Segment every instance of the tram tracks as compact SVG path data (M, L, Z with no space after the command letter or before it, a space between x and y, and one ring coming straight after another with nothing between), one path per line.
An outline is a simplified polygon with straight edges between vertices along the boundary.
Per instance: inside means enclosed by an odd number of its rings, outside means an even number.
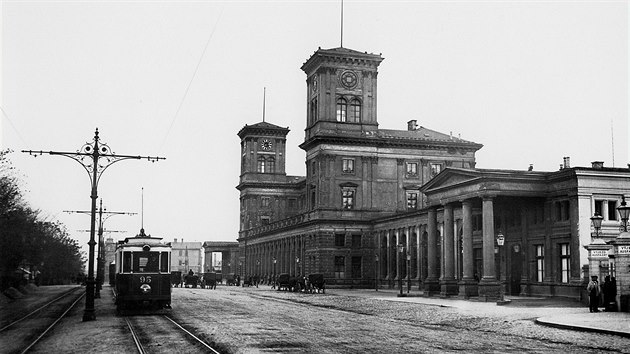
M155 353L192 352L195 350L201 353L212 353L219 354L219 352L178 323L170 317L166 315L155 315L151 316L142 316L124 317L125 321L129 329L139 354Z
M77 295L76 288L75 290L67 292L32 311L14 320L0 328L0 343L4 343L1 351L8 353L26 353L32 348L63 319L85 295L84 291Z

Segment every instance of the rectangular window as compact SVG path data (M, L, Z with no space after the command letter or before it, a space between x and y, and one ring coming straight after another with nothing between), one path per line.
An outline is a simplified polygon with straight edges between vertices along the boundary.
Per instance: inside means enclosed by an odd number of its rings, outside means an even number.
M344 188L342 191L342 208L345 209L353 209L354 207L354 199L355 191L352 189L348 189Z
M343 256L335 256L334 261L334 274L336 279L344 279L345 277L345 257Z
M352 247L355 248L361 248L362 238L360 234L353 234L351 240L352 238Z
M345 173L354 173L354 159L347 158L343 158L342 161L342 172Z
M614 221L617 220L617 201L608 201L608 220Z
M261 207L265 208L269 207L270 203L270 198L268 197L261 197Z
M594 215L598 215L603 216L603 205L604 201L602 200L595 200L594 205L595 209L594 211Z
M294 212L297 207L297 200L294 198L289 198L288 201L288 208Z
M269 225L270 223L270 218L268 217L261 217L261 225Z
M560 255L561 277L561 283L568 283L570 275L570 247L569 243L559 243L560 251Z
M158 272L159 268L159 252L136 252L134 255L132 263L133 263L133 272Z
M536 269L536 281L538 282L542 282L544 278L544 245L535 245L535 249L536 249L535 253Z
M357 279L357 278L361 278L361 265L362 257L360 256L353 256L351 259L351 277Z
M418 173L418 163L416 162L407 162L406 167L406 175L409 177L417 177Z
M407 209L412 210L413 210L417 209L418 197L418 192L414 191L412 192L407 192Z
M335 240L334 240L336 248L337 247L344 247L345 245L345 234L343 233L336 233L335 236Z
M161 253L160 266L160 272L168 273L169 271L169 258L168 260L169 253L167 252L163 252Z
M430 166L431 173L431 177L433 177L440 173L442 169L442 165L440 164L431 163Z

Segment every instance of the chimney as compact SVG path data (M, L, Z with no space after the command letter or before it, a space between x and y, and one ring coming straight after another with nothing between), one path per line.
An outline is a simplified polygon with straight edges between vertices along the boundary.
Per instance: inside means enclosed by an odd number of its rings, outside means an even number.
M602 161L594 161L592 162L591 162L593 170L594 169L602 169L604 166L604 162Z
M564 168L570 168L570 157L564 157L563 160L564 164Z
M415 131L417 126L417 121L415 120L411 120L409 121L408 122L408 131Z
M177 238L174 238L174 243L177 243Z
M530 164L528 168L528 171L533 171L533 164Z

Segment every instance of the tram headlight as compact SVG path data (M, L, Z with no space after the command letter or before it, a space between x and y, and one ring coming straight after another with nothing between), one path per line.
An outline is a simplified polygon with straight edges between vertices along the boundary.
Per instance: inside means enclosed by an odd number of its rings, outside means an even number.
M151 286L148 284L142 284L140 287L141 292L144 294L150 293L151 291Z

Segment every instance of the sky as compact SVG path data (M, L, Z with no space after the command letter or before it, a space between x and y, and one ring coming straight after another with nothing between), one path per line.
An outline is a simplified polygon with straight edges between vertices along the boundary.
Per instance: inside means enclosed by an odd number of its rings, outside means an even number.
M92 140L97 127L101 138L116 154L166 157L164 161L128 160L116 162L103 172L97 189L106 211L138 213L108 217L103 225L113 239L135 236L143 225L147 233L171 241L237 241L239 208L240 141L236 133L245 125L262 122L264 94L265 121L291 129L287 139L287 174L305 176L305 153L297 146L303 141L306 118L306 76L299 68L317 49L341 47L383 55L378 78L378 120L380 128L406 130L406 122L414 118L421 126L485 145L476 155L478 168L526 170L530 164L539 171L557 171L564 157L571 157L571 166L590 166L591 161L604 161L605 166L627 167L629 162L628 129L628 2L622 1L345 1L341 28L341 1L1 1L0 147L16 151L9 156L21 177L26 198L45 220L64 222L71 236L87 249L90 215L63 211L90 211L90 176L75 160L62 156L29 156L20 150L76 151Z

